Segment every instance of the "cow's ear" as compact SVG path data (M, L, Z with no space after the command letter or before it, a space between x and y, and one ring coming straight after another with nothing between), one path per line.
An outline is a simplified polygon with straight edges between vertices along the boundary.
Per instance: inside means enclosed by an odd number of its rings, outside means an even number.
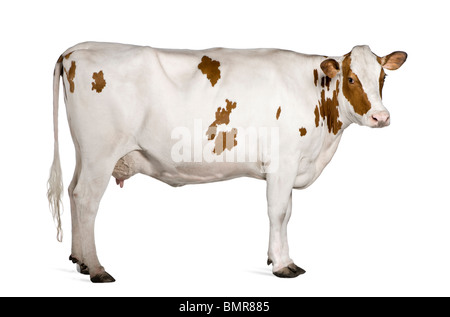
M405 52L400 51L396 51L392 53L381 58L381 64L383 68L390 70L395 70L401 67L404 62L406 61L407 57L407 53Z
M322 70L325 74L327 76L330 78L334 78L338 73L340 71L340 67L338 62L334 59L325 59L320 65L320 66Z

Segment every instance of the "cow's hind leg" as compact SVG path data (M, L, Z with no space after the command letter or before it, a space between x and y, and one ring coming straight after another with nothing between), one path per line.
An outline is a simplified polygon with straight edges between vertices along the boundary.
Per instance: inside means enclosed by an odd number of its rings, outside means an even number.
M106 272L104 268L99 262L96 251L94 235L94 229L95 221L100 201L108 185L116 160L96 160L96 163L82 162L79 177L73 190L72 194L72 198L76 212L75 223L78 223L77 233L81 246L81 260L71 255L71 259L79 262L82 274L85 269L85 273L89 272L90 278L92 282L115 282L114 278Z
M282 180L278 174L268 178L267 198L268 200L268 209L270 224L270 231L269 242L268 259L267 263L273 265L273 274L278 277L291 278L299 275L305 273L305 271L296 265L290 257L287 236L287 226L292 210L292 187L290 187L288 179Z
M68 192L70 200L71 210L72 234L72 244L71 253L68 259L77 265L77 269L80 273L85 274L89 274L88 268L82 261L82 250L80 230L79 219L73 195L74 190L78 182L80 174L81 165L80 158L77 151L76 160L76 164L74 174L71 182L68 188Z

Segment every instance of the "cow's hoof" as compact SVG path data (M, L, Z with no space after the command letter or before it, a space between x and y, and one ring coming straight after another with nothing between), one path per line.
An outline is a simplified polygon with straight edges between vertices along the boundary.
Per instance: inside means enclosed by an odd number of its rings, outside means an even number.
M304 270L293 263L292 263L287 266L275 272L273 272L274 275L281 278L293 278L305 273L305 270Z
M85 275L89 275L89 270L87 266L83 263L79 264L77 262L76 267L78 272Z
M294 263L292 263L288 265L288 268L292 271L296 273L298 274L296 276L304 274L306 271L303 269L299 267Z
M91 277L91 282L96 283L104 283L115 282L115 280L111 275L106 272L103 272L103 273L95 275L94 277Z

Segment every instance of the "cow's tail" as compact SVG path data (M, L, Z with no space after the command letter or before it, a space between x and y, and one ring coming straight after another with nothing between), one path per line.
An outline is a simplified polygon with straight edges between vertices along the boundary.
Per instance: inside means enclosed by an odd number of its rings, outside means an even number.
M53 114L54 136L54 156L50 171L47 188L47 196L54 221L57 227L57 240L61 242L63 235L61 225L62 198L63 192L63 187L62 174L60 162L58 138L58 119L59 97L60 78L62 70L62 55L58 60L55 66L53 82Z

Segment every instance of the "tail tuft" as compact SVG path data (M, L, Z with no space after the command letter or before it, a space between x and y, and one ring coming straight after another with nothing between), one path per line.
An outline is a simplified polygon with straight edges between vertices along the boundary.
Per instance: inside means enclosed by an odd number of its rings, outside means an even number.
M58 144L59 143L55 142L54 159L50 170L50 174L47 186L47 196L49 203L51 212L54 220L57 227L57 240L62 242L63 233L61 226L61 215L63 207L62 202L63 190L62 173L60 164Z

